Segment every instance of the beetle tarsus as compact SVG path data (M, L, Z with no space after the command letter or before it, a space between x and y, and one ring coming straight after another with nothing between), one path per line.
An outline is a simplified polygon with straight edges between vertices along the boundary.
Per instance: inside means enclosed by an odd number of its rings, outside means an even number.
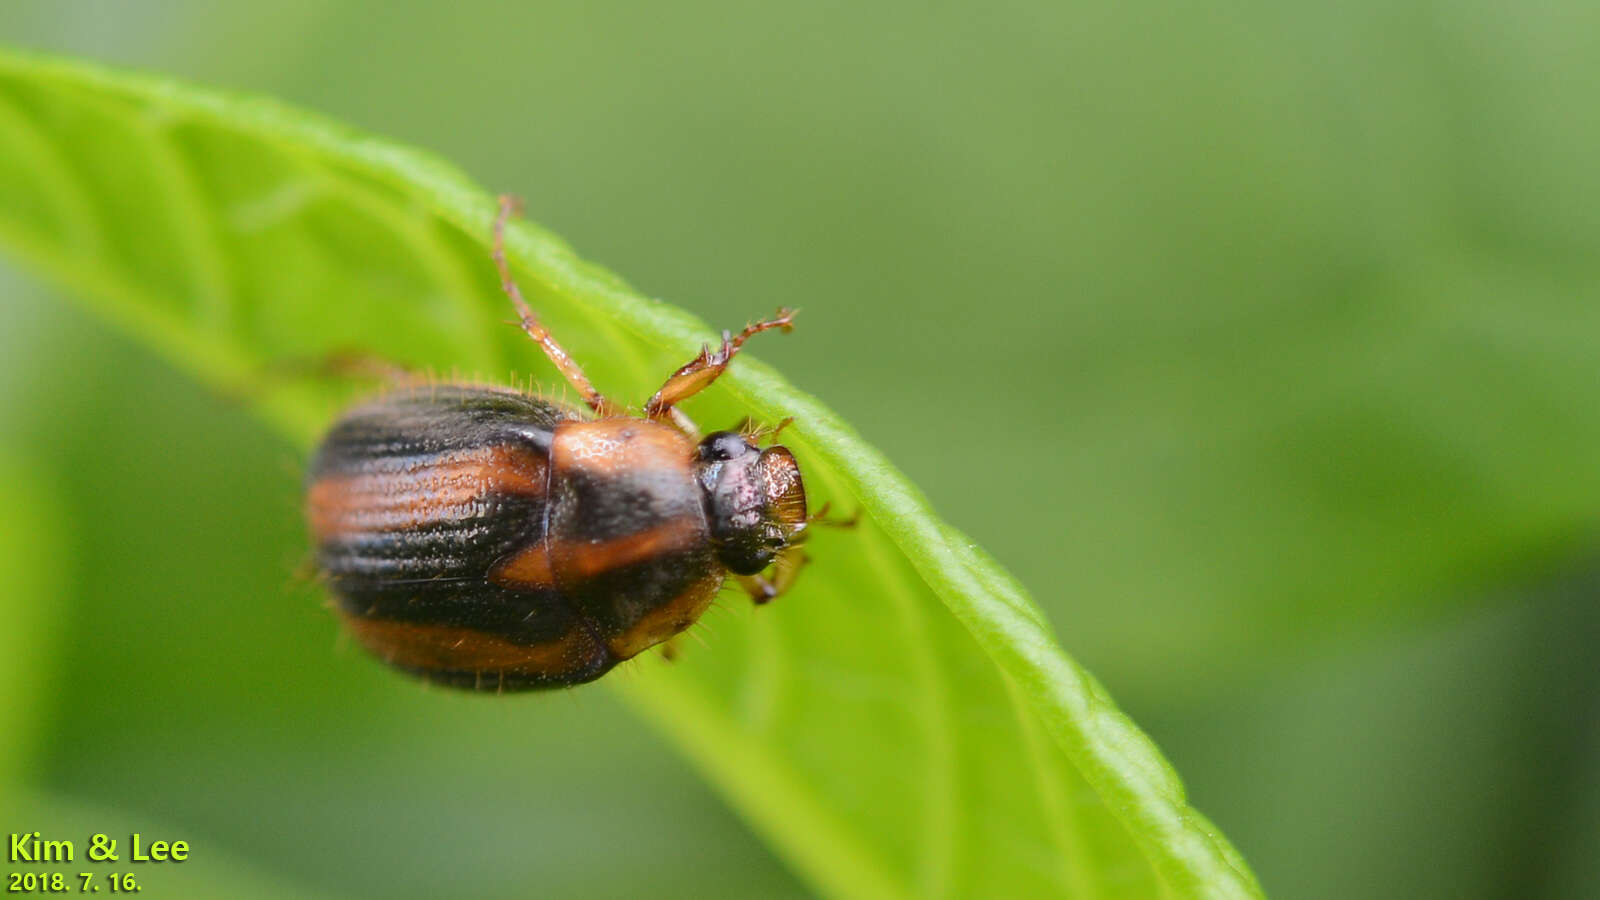
M696 358L674 372L646 404L644 414L653 419L664 419L676 404L682 402L710 385L725 371L746 340L758 333L772 329L791 330L795 310L780 308L772 317L749 325L737 335L724 331L719 349L714 352L704 345Z

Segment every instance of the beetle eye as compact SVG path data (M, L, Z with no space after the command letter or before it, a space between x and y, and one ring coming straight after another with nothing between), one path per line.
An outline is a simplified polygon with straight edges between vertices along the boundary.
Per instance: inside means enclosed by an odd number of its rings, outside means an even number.
M701 461L727 461L744 454L750 449L746 440L737 433L724 431L710 434L698 444L697 455Z

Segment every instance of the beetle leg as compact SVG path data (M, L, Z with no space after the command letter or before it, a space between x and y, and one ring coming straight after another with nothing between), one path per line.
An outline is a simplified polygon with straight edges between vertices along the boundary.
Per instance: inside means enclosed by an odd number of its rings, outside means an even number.
M788 540L791 545L796 545L807 541L810 536L812 526L821 526L845 529L854 529L858 524L862 514L859 508L847 518L829 516L831 502L826 502L815 512L810 514L790 531Z
M698 427L687 415L677 408L673 407L667 411L672 424L683 434L697 443L702 435Z
M504 250L504 232L508 220L518 203L511 195L500 195L499 200L499 212L494 224L492 256L499 272L503 289L511 300L520 318L519 324L523 331L542 348L545 354L593 411L602 416L617 415L622 411L597 391L574 359L555 340L533 312L523 297L511 274Z
M775 586L765 578L759 575L734 576L734 579L738 584L750 597L753 602L758 605L763 605L778 597L778 592Z
M668 662L675 662L677 658L681 655L681 634L670 637L659 645L662 658Z
M792 545L779 553L770 572L770 579L761 574L749 576L734 576L737 583L748 593L755 604L764 605L787 592L794 583L800 570L810 559L799 546Z
M792 328L793 310L781 309L771 318L749 325L736 336L724 330L720 348L714 352L704 345L697 357L673 373L645 406L645 415L653 420L665 418L674 405L692 396L711 384L721 375L746 340L763 331L778 328L788 331Z
M808 515L805 521L806 525L820 525L829 527L848 528L853 528L858 524L861 517L861 512L859 508L847 518L830 517L831 502L825 502L817 511Z
M424 376L405 365L367 351L351 348L330 350L319 358L299 358L286 361L282 369L324 377L379 380L395 384L418 380Z
M774 439L786 428L794 422L793 417L785 417L775 425L769 425L758 423L749 416L745 416L732 430L744 436L753 443L758 444L765 443Z
M242 402L259 402L269 391L289 382L304 379L340 379L378 381L390 387L428 381L426 375L405 365L370 352L353 348L344 348L323 352L274 360L267 363L248 381L242 380L222 387L224 395L230 399Z

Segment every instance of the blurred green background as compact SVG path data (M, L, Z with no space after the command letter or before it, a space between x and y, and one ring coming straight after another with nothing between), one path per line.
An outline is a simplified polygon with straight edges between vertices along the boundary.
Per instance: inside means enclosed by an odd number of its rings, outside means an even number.
M942 513L1012 569L1043 604L1068 651L1091 668L1159 745L1276 897L1600 897L1600 530L1600 8L1591 3L1101 4L390 3L11 0L0 8L4 41L274 95L444 155L644 291L731 326L783 303L805 308L797 333L754 349L853 422L924 488ZM204 846L217 893L394 897L480 896L799 895L806 890L611 693L600 689L514 702L475 702L401 682L343 643L315 593L300 583L299 455L234 403L196 386L38 283L4 267L0 321L0 612L1 754L20 755L27 782L4 798L8 831L72 822L164 833Z

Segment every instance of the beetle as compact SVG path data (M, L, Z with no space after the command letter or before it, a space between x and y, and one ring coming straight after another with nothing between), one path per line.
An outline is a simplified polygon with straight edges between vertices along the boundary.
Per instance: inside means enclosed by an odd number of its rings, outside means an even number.
M392 665L432 682L480 691L535 690L582 684L692 626L731 577L761 604L787 591L804 560L800 545L819 516L809 516L800 468L785 446L759 446L760 435L721 430L703 437L676 405L716 381L750 337L770 329L790 330L793 313L787 309L730 335L671 374L636 416L601 395L529 307L512 277L504 252L504 231L516 201L501 196L494 224L492 257L522 327L582 398L587 410L509 388L468 383L404 384L346 412L329 430L308 465L305 508L319 577L329 588L340 616L360 643Z

